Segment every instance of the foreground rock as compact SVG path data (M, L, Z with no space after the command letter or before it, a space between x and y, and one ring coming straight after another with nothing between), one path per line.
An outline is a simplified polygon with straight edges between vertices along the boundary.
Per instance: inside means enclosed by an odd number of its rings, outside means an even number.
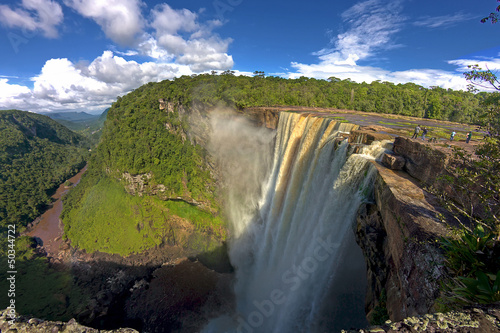
M387 321L385 325L365 329L357 330L341 331L344 333L373 333L420 332L449 333L493 333L500 332L500 303L486 308L477 306L465 309L461 311L453 311L443 314L444 313L427 314L423 316L404 318L406 319L396 322Z
M81 325L73 319L67 322L53 321L47 321L39 319L16 315L13 323L8 315L8 310L4 310L0 312L0 332L12 333L16 332L21 333L21 332L38 333L56 333L60 332L65 333L139 333L136 330L128 328L122 328L114 330L99 330Z
M434 147L409 138L397 137L394 142L394 153L401 156L405 159L404 170L410 175L426 184L433 184L439 175L444 173L450 161L450 155Z

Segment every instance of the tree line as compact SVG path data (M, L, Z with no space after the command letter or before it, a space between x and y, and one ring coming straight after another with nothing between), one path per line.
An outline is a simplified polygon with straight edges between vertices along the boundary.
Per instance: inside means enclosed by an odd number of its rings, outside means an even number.
M296 79L288 79L272 76L264 76L261 71L255 77L235 76L232 71L225 71L219 75L207 74L183 76L174 80L148 84L139 89L173 101L186 105L196 102L212 105L222 104L240 109L256 106L276 106L297 105L309 107L318 107L346 109L370 112L393 114L484 125L484 119L488 111L488 102L494 94L483 92L475 94L468 91L458 91L436 87L425 88L413 83L399 84L377 81L370 83L357 83L348 79L343 80L333 77L325 80L303 77Z

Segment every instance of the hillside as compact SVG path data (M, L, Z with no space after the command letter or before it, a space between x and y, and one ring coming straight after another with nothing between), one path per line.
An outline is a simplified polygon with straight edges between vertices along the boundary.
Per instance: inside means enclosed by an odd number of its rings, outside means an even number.
M51 201L50 196L53 190L62 182L84 165L88 154L88 141L82 136L73 132L50 118L39 114L16 110L0 111L0 196L0 225L3 229L7 224L14 224L20 228L36 218Z
M99 251L124 255L135 253L160 245L182 246L191 254L211 250L220 246L226 235L224 223L219 214L219 206L215 196L216 185L205 160L206 152L203 147L191 143L186 137L189 125L177 112L166 112L158 108L158 98L147 89L141 88L120 99L109 110L101 142L90 160L89 167L80 184L67 197L62 215L66 235L74 246L91 252Z

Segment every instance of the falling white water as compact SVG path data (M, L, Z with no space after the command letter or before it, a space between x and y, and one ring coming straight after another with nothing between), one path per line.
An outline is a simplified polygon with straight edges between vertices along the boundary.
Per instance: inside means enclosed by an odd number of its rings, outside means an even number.
M335 139L343 132L350 132L356 125L337 122L331 119L292 113L281 113L276 139L273 166L268 178L264 183L262 197L257 208L253 214L232 222L239 226L232 229L238 231L230 245L230 258L236 269L236 282L235 291L237 306L235 313L214 320L205 328L205 332L260 332L264 333L303 332L313 332L322 328L318 323L325 308L327 291L336 280L337 270L348 242L352 237L352 228L358 208L364 198L370 192L376 168L369 161L379 157L385 149L383 143L377 142L368 147L363 147L359 154L347 154L348 145L345 140L335 149Z

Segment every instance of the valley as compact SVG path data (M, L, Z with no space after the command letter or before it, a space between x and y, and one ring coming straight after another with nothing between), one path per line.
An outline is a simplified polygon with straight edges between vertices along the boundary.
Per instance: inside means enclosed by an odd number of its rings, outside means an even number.
M437 217L448 216L435 195L423 188L435 181L424 177L446 169L454 146L471 153L486 134L476 126L449 121L463 119L452 113L445 120L313 106L308 94L294 106L260 106L248 96L273 96L260 86L298 84L272 79L201 76L148 84L118 99L109 110L98 145L85 152L86 172L68 180L75 185L68 193L56 192L61 197L38 220L31 214L24 224L23 234L43 240L43 244L28 237L19 237L18 246L28 273L20 279L28 292L20 298L19 313L54 320L75 320L101 330L128 327L147 332L232 332L244 329L259 332L286 332L295 329L306 332L336 331L349 327L364 327L381 318L396 320L435 311L440 292L436 281L445 276L442 251L437 244L453 217L445 221ZM250 83L256 85L242 98L239 90L224 89L221 96L212 96L220 85ZM429 138L436 138L436 142L409 139L416 124L430 128ZM54 278L36 292L25 286L50 273ZM384 155L397 156L402 165L398 168L382 163ZM329 254L321 261L317 244L336 244L323 249ZM306 92L325 83L303 82ZM426 275L432 262L440 267L433 276ZM474 131L470 145L465 143L465 132ZM451 130L458 131L455 142L448 139ZM467 95L480 113L479 103ZM409 198L397 193L410 192ZM281 297L274 291L286 291Z

